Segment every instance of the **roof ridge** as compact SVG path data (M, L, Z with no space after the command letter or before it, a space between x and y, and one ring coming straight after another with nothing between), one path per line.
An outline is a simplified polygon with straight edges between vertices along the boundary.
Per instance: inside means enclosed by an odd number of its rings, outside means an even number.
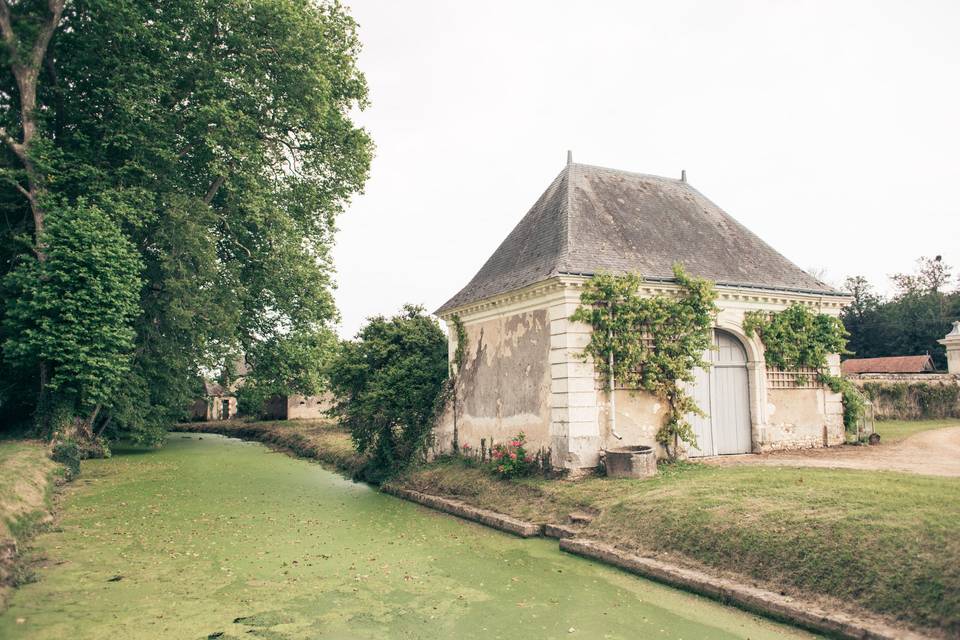
M572 232L572 187L574 162L569 162L564 169L566 181L566 185L564 203L563 223L565 227L563 235L563 245L556 264L553 270L556 273L561 273L566 265L572 244L572 240L571 236Z
M647 173L631 171L627 170L604 166L584 163L572 163L568 166L576 166L622 174L638 177L651 178L677 183L690 184L681 179Z

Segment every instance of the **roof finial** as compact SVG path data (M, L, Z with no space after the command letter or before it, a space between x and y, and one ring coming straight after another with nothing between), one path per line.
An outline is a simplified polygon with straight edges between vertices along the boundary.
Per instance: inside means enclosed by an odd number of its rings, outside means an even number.
M687 180L686 174L686 170L684 169L682 169L681 174L681 181L685 183Z
M567 165L569 165L573 163L573 159L572 150L568 150L567 153Z

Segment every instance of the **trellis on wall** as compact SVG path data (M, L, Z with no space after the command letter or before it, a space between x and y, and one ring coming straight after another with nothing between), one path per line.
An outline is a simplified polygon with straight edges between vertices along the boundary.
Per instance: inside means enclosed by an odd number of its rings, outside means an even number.
M818 379L818 371L813 368L801 368L793 370L784 370L768 367L766 373L767 389L818 389L822 387L822 383Z

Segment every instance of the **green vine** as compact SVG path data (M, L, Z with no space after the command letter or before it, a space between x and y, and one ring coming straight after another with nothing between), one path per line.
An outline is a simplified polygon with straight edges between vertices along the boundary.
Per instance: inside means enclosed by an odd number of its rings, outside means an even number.
M454 315L451 319L456 334L457 344L453 360L455 367L454 372L454 376L458 375L461 368L465 360L468 343L468 336L464 324L459 315Z
M452 446L454 455L459 452L458 408L457 383L462 367L465 361L468 347L468 336L463 322L459 315L452 315L451 320L456 337L457 344L453 359L453 366L442 393L444 407L451 398L453 403L453 437Z
M866 398L852 382L829 373L827 358L831 353L846 354L850 353L846 348L848 333L839 318L813 312L806 306L799 303L794 303L782 312L751 311L745 314L744 331L749 336L759 335L765 349L765 360L767 365L781 370L793 370L807 368L815 370L818 382L827 386L835 393L841 393L844 407L844 426L847 431L855 431L866 407Z
M644 280L637 274L622 275L598 274L586 284L581 295L581 305L571 317L572 321L588 323L593 329L590 340L584 351L584 357L591 357L599 374L606 378L609 392L611 373L617 379L618 386L651 392L668 406L667 422L657 431L656 438L672 460L677 458L681 441L696 446L696 441L688 415L706 415L678 382L694 382L694 368L710 366L701 356L711 346L716 296L713 284L707 280L689 277L680 265L674 265L674 277L679 290L673 295L640 296L639 289Z

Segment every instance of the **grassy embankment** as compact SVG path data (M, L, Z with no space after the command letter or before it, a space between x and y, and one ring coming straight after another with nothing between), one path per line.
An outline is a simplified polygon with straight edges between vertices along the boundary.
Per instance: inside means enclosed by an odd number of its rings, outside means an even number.
M352 476L361 470L365 461L357 455L348 432L329 420L268 421L260 422L249 422L238 420L228 421L183 423L176 426L174 430L198 433L215 433L231 437L258 441L276 449L288 452L300 457L320 461Z
M18 549L31 537L39 527L50 519L52 494L56 477L61 471L61 467L49 459L46 447L39 442L23 440L0 441L0 611L4 607L9 590L27 578L17 564Z
M960 480L888 472L748 466L723 468L689 463L665 468L652 480L615 480L597 477L574 482L531 478L509 482L497 480L476 464L452 459L419 468L393 481L399 486L445 496L535 522L565 523L573 510L595 514L593 521L582 529L581 535L645 555L652 555L719 573L743 575L768 587L809 598L827 597L908 625L942 630L951 637L960 634L960 536ZM346 433L332 425L281 423L200 423L193 428L255 439L351 470L359 468ZM881 427L897 426L893 433L915 432L932 426L879 423ZM940 426L955 426L959 421L940 421Z

